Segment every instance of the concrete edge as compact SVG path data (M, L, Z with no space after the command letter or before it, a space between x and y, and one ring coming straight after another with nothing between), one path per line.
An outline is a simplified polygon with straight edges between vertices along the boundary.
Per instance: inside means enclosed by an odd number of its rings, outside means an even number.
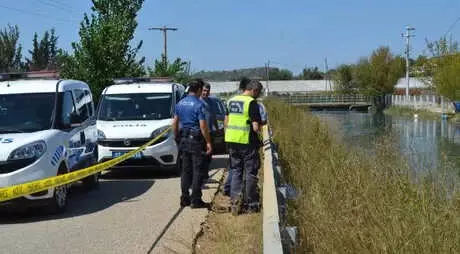
M273 154L271 138L268 125L263 126L263 135L264 145L263 149L264 153L264 162L263 203L262 207L263 219L263 254L278 254L283 253L283 248L280 227L279 209L278 206L277 190L275 182L275 177L273 163Z

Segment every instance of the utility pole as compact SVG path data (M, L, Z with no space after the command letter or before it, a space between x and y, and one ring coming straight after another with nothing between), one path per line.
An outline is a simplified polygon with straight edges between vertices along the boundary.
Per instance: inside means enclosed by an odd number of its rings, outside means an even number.
M268 60L269 61L265 64L266 72L266 85L267 87L266 92L266 96L270 95L269 94L269 67L270 61Z
M190 76L191 66L191 61L188 61L186 71L188 76Z
M163 32L164 46L163 57L163 61L166 67L167 63L167 31L177 31L178 29L179 28L168 27L164 26L162 27L153 27L148 29L151 30L159 30Z
M329 80L328 75L328 68L327 57L325 57L325 71L326 69L325 75L326 87L325 87L327 91L328 87L328 78ZM330 86L330 81L329 84ZM330 90L332 90L331 88Z
M401 36L406 38L406 48L405 52L406 62L406 80L407 84L406 89L406 99L408 99L409 93L409 68L410 68L409 64L410 46L410 39L411 37L415 37L415 35L410 34L410 32L415 30L415 28L407 26L406 27L406 34L402 34Z

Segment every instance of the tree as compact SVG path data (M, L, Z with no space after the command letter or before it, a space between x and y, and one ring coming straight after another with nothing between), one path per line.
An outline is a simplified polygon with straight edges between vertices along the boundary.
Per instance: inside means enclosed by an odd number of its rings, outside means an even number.
M156 59L154 63L154 69L148 68L149 75L153 77L169 77L173 78L176 82L183 83L187 82L189 78L188 71L188 63L184 61L180 58L176 58L172 63L163 61L164 55L162 54L161 60Z
M21 60L22 56L22 46L18 43L19 39L19 29L17 26L13 26L8 24L8 26L0 31L0 72L15 72L23 70L23 64Z
M348 94L353 94L358 92L357 90L357 86L355 81L354 72L355 71L354 66L345 64L338 66L332 77L333 80L335 85L334 90L339 93Z
M135 48L130 46L130 41L133 39L135 30L137 26L136 17L143 4L144 0L92 0L93 6L91 7L92 13L90 17L85 13L83 21L81 22L79 34L81 41L72 43L75 55L71 56L62 51L59 57L61 75L65 77L81 79L89 83L96 97L98 97L103 89L112 83L111 79L129 76L140 76L146 74L143 65L145 58L137 60L136 56L142 45L141 40Z
M313 67L315 68L304 68L302 71L302 79L307 80L320 80L324 79L324 73L323 73L319 71L317 66Z
M438 61L437 69L433 76L433 82L436 88L436 91L443 96L451 100L460 100L460 54L456 54L454 55L444 56L442 60Z
M269 71L269 76L270 80L292 80L293 78L293 73L290 71L286 69L270 68Z
M393 91L398 79L404 75L405 71L404 59L398 56L398 57L393 56L388 47L379 47L378 49L374 50L370 57L361 59L356 66L355 73L356 84L359 88L361 93L373 96L379 96L394 92Z
M31 71L41 70L46 69L55 69L57 60L56 60L58 52L57 46L57 42L58 38L55 34L55 30L51 28L51 32L46 31L42 37L39 43L38 41L38 37L37 33L34 34L33 45L33 49L28 51L31 55L31 59L26 58L27 68Z
M432 72L433 68L432 63L429 58L423 55L419 55L415 61L411 65L412 67L411 76L418 77L423 77L432 76Z

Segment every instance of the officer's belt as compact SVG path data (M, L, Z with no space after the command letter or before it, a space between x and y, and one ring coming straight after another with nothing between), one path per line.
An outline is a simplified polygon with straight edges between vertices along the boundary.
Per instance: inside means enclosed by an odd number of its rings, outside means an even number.
M192 129L185 128L185 129L180 130L180 137L183 138L191 139L201 141L199 140L203 140L203 137L201 131L192 130Z

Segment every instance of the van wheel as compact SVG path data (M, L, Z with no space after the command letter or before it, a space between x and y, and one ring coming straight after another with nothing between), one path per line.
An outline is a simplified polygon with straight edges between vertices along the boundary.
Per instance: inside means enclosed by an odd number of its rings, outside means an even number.
M99 181L101 174L101 172L98 172L98 173L91 175L81 180L85 188L89 190L98 188L99 186ZM93 153L93 156L92 163L89 164L88 167L93 165L97 164L98 160L98 154L97 145Z
M83 185L84 185L86 189L94 189L99 187L99 181L100 175L101 173L99 171L98 173L91 175L83 179L82 178Z
M66 209L68 201L68 194L70 185L61 185L63 186L58 186L54 188L53 195L50 202L51 202L48 207L48 211L53 214L58 213L63 213ZM59 169L57 175L61 175L69 172L68 171L66 167L63 163Z

